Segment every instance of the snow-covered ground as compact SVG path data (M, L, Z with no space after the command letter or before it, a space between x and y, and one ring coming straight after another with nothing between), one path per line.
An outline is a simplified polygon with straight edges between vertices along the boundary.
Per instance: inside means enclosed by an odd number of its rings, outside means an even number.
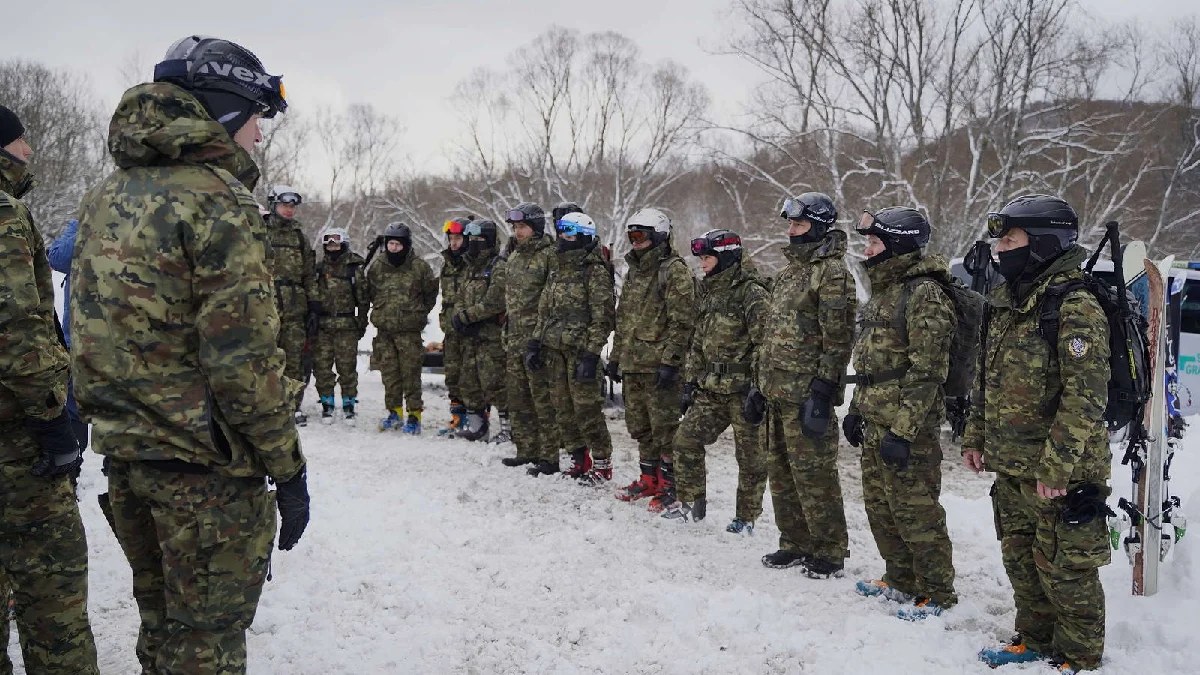
M376 432L374 425L383 410L379 374L362 374L362 420L357 428L311 424L301 432L310 467L312 523L296 550L278 553L249 640L251 673L748 673L990 673L975 657L980 648L1011 635L1014 612L986 497L989 478L969 474L952 461L945 463L945 495L962 603L946 616L911 625L893 618L895 604L854 595L853 580L883 572L862 508L857 461L845 446L842 467L852 551L844 580L813 581L792 570L765 570L758 558L777 547L770 502L754 536L742 537L723 532L732 515L736 472L728 433L709 453L709 517L699 524L670 523L635 506L558 478L534 479L498 463L512 448L437 439L434 430L448 418L438 375L427 375L427 433L418 438ZM1108 643L1104 673L1196 673L1195 622L1200 616L1200 558L1192 541L1186 538L1164 570L1160 594L1147 599L1129 596L1129 566L1121 552L1103 572L1108 604ZM80 485L91 556L91 614L103 674L138 673L134 650L138 619L124 557L96 505L95 495L104 490L97 457L89 455ZM1200 503L1200 425L1174 465L1175 485L1186 506ZM619 420L612 420L617 485L636 477L636 449ZM1127 469L1115 470L1117 493L1127 493ZM1046 666L1031 665L1010 672L1049 673ZM315 416L315 395L310 388L308 407Z

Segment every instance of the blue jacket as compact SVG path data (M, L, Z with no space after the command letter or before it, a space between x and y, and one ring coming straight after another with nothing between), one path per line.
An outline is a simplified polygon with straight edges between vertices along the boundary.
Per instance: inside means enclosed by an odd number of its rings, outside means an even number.
M47 252L50 268L66 275L63 284L64 303L62 316L60 317L65 339L69 348L70 344L70 272L77 231L78 221L73 219L69 222L60 236L52 243Z

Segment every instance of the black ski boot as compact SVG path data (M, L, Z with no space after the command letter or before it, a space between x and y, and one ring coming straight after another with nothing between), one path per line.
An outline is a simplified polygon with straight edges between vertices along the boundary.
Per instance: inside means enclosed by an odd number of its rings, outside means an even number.
M804 554L792 551L781 550L767 554L762 557L762 564L768 568L783 569L801 565L809 557Z

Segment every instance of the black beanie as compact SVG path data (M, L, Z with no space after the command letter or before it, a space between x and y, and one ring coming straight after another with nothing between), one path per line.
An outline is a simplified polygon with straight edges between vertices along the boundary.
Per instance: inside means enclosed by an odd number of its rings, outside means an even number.
M15 113L5 106L0 105L0 149L23 137L25 133L25 129Z

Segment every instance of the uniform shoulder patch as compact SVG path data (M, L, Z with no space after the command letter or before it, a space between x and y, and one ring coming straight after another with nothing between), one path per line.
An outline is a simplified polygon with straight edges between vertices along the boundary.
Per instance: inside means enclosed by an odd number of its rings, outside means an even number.
M1090 348L1090 344L1087 338L1080 336L1076 336L1069 339L1068 344L1068 353L1075 359L1081 359L1086 356Z
M15 203L12 197L5 193L0 190L0 208L15 208Z
M210 167L217 176L225 183L229 186L239 205L251 207L258 209L260 206L249 190L229 172L219 167Z

